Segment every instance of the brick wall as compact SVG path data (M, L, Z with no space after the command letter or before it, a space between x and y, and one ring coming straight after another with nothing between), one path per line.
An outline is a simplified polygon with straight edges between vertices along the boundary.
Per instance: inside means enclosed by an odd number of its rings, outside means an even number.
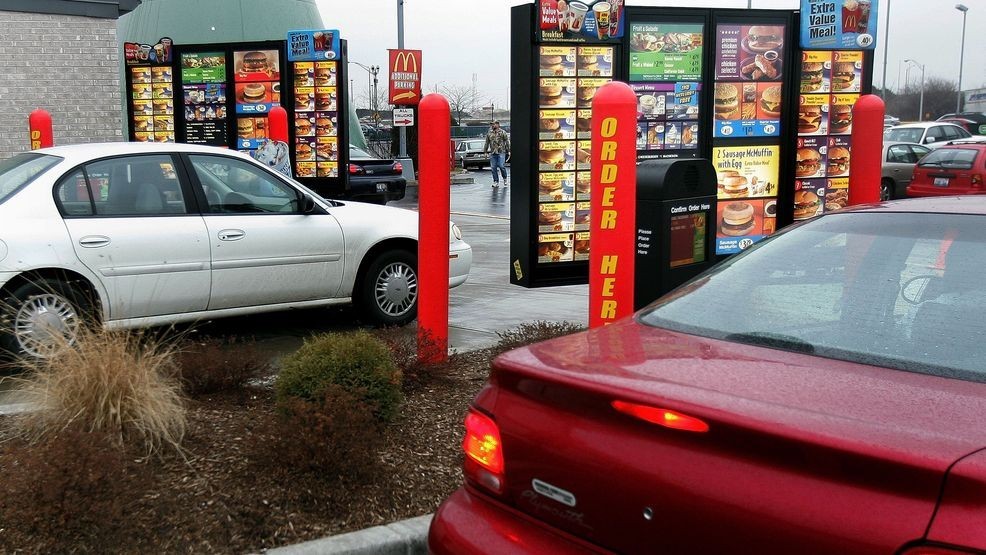
M122 140L123 115L119 69L119 48L116 37L117 21L113 19L0 11L0 160L29 149L28 116L36 107L46 109L52 114L55 145Z

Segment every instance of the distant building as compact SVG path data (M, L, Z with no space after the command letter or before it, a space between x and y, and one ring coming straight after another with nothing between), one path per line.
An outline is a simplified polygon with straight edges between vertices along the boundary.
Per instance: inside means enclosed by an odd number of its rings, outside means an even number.
M964 96L963 111L972 112L986 112L986 89L973 89L975 90L963 91Z

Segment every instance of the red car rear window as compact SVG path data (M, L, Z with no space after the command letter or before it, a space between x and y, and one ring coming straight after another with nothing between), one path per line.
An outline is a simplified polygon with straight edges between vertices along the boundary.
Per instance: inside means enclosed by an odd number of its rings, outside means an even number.
M981 150L974 148L961 148L943 147L931 152L919 161L919 167L926 168L939 167L949 169L971 169L974 165L975 161Z

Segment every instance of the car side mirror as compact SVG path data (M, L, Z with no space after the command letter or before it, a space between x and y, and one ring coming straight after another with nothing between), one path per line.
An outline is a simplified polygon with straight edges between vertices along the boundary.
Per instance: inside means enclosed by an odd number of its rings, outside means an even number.
M930 144L935 142L937 138L933 137L926 137L924 141L925 144Z
M310 195L304 194L302 201L302 212L305 214L311 214L315 212L316 205L314 199Z

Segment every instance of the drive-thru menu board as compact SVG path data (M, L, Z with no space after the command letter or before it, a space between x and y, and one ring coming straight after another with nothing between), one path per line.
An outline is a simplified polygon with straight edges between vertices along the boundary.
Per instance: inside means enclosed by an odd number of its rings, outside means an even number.
M236 146L238 150L248 151L257 149L269 135L268 115L272 107L280 105L280 53L276 50L248 50L234 52L234 66L236 124L237 139Z
M778 186L780 182L780 142L782 105L786 93L784 84L785 24L760 24L720 23L716 27L714 110L712 161L717 173L718 191L716 254L731 254L739 252L776 231Z
M339 150L338 145L339 104L338 97L338 69L336 61L293 62L295 113L294 129L296 138L294 148L296 163L295 172L298 177L338 177Z
M630 84L638 99L637 151L639 159L697 157L700 131L699 116L704 39L704 23L672 23L656 21L654 22L630 22L629 74Z
M175 138L174 100L175 94L174 87L172 42L170 38L162 38L154 46L135 43L124 43L124 54L126 66L126 79L131 121L131 139L140 142L174 142Z
M848 203L848 175L851 158L852 109L862 89L863 53L859 51L804 51L800 66L800 86L793 219L798 220L808 219L826 212L844 208Z
M597 89L612 80L614 47L603 46L542 45L538 47L537 144L537 262L545 264L588 260L589 254L590 145L591 117L591 103Z
M226 58L224 52L190 52L181 54L181 77L184 119L184 135L180 142L218 146L228 146L227 121Z

